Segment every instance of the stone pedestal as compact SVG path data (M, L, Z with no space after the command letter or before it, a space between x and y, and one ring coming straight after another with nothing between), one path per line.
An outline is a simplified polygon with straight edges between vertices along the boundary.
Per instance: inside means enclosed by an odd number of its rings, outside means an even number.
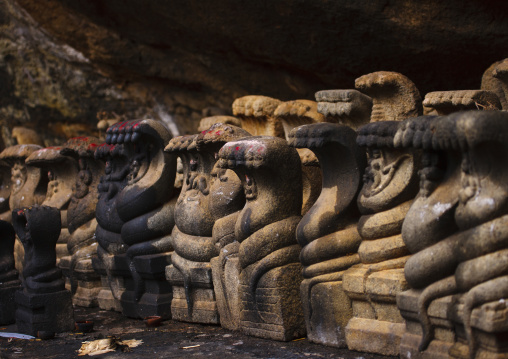
M136 318L144 318L148 316L160 316L164 319L171 319L172 288L170 283L166 281L165 274L165 267L171 264L171 253L164 253L160 254L139 256L134 258L134 265L137 273L142 279L144 283L144 290L139 300L135 300L134 283L131 275L124 278L125 289L120 300L123 314L129 317Z
M487 303L474 309L471 315L471 322L476 349L475 358L496 359L504 359L508 358L508 311L507 304L504 300ZM449 350L450 357L455 358L466 359L470 359L469 348L462 322L460 318L462 313L463 305L460 304L455 307L456 311L452 314L455 325L456 337L457 340Z
M418 317L418 298L422 290L411 290L397 294L397 306L406 322L406 331L402 336L400 348L400 357L410 359L435 359L433 358L441 359L450 358L448 351L456 341L453 322L449 319L450 313L456 299L452 296L448 296L433 301L428 308L428 313L430 320L434 327L434 338L425 351L419 352L418 348L422 339L422 329Z
M398 293L408 289L408 285L404 278L404 268L379 271L370 273L370 265L358 265L345 272L343 279L344 287L353 304L353 317L349 322L345 330L346 339L349 349L365 352L378 353L384 355L398 355L401 338L405 331L405 324L396 305L394 293Z
M238 257L227 258L223 265L218 257L214 257L211 261L213 283L220 320L220 325L224 328L231 330L235 330L239 329L240 321L239 296L239 281L241 266L240 266Z
M173 287L173 299L171 307L172 318L175 320L198 323L211 324L219 324L219 314L213 287L212 272L212 268L210 262L194 262L184 260L180 257L186 264L190 283L185 283L183 273L172 265L166 267L166 278ZM188 289L184 288L187 284Z
M15 322L15 316L16 308L15 293L21 289L21 284L19 280L15 281L11 284L3 286L0 286L0 325L6 325L11 324Z
M346 346L344 329L352 315L351 305L351 301L343 290L343 285L342 281L318 283L312 287L309 297L311 302L309 307L304 306L305 316L310 319L306 320L308 340L312 342L342 348ZM304 280L301 285L301 293L308 293L312 280ZM312 313L307 312L312 309Z
M96 255L92 259L92 264L95 272L99 274L101 279L101 286L97 297L98 305L102 310L111 310L119 312L122 312L122 308L119 299L115 298L112 293L109 281L111 278L112 285L116 286L120 295L125 290L123 280L124 276L116 276L111 273L109 279L104 264ZM109 254L108 261L114 262L119 264L122 263L123 267L123 272L128 271L128 266L127 262L115 260L115 256Z
M240 275L240 323L241 329L245 334L263 338L286 341L305 336L305 322L301 307L299 288L302 280L301 273L302 269L300 264L294 263L268 271L259 281L254 295L250 292L249 281L251 274L248 266Z
M68 290L63 290L55 293L35 294L31 294L24 291L17 291L15 297L18 307L16 311L16 324L19 332L30 335L37 336L39 332L45 332L46 334L63 332L73 330L74 326L74 321L71 294Z
M92 258L84 259L77 262L72 274L73 278L76 282L76 289L73 298L73 304L78 306L87 307L94 307L98 306L98 296L101 289L101 277L94 269L92 263ZM71 256L68 256L61 258L59 265L66 280L66 289L71 290L70 280L71 276L70 268Z

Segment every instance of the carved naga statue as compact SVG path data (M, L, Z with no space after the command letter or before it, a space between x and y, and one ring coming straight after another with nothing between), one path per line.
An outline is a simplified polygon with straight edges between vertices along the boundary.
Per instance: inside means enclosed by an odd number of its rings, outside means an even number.
M47 174L48 179L46 197L42 204L49 207L60 209L62 226L59 239L56 246L57 258L57 267L61 258L69 254L67 248L67 244L69 236L67 211L72 195L72 189L77 173L77 161L60 153L61 147L47 147L33 152L26 160L26 165L40 168L42 172Z
M368 163L363 180L363 187L358 199L358 206L362 215L358 224L358 230L362 239L358 252L362 264L347 270L343 278L344 289L352 301L353 315L345 330L348 349L390 355L399 355L400 340L405 330L404 322L395 304L397 293L408 289L403 269L409 253L400 234L403 221L418 190L417 163L411 150L395 149L393 141L401 120L408 116L415 116L421 113L422 104L419 93L414 84L406 77L398 73L390 72L377 72L365 75L356 80L356 87L370 96L374 104L370 123L359 128L357 141L358 145L366 148Z
M505 184L503 167L495 167L494 157L506 155L506 135L508 128L508 114L497 111L473 111L455 113L443 119L431 123L432 148L448 148L457 154L454 174L455 178L456 194L452 213L456 231L447 234L446 238L416 253L407 264L405 273L413 287L425 287L418 299L419 319L424 333L419 350L431 349L434 339L438 339L428 306L435 301L439 304L452 294L456 294L444 318L455 324L457 339L447 354L459 358L496 358L506 354L507 350L501 339L508 331L506 323L493 318L505 317L508 310L504 300L508 295L508 266L505 258L508 245L508 234L506 227L508 208L508 190ZM416 239L415 232L419 226L407 224L407 239L410 243ZM414 208L415 216L423 209Z
M105 154L111 157L106 162L105 174L99 186L99 199L96 214L98 224L96 235L99 245L97 249L98 256L103 262L114 297L120 301L123 314L132 317L143 317L150 315L170 316L171 288L164 278L164 269L169 263L169 253L172 249L170 241L170 234L174 224L174 194L173 187L176 169L176 158L163 152L164 145L170 140L170 133L160 122L152 120L134 121L116 123L107 130L106 139L107 146L99 146L96 153L99 157ZM116 270L123 279L114 278Z
M6 221L0 220L0 231L1 235L0 242L0 316L0 325L7 325L15 322L15 313L16 309L15 294L21 287L21 282L19 278L18 272L15 268L14 253L15 233L11 224Z
M458 230L454 217L459 200L460 184L460 152L450 139L455 131L452 124L443 117L423 116L404 121L399 128L394 139L395 148L405 148L422 149L422 168L419 172L420 176L420 191L408 212L402 226L402 237L409 252L413 254L406 262L404 270L406 279L411 289L397 295L397 306L406 321L406 331L401 340L400 352L402 357L434 358L447 352L454 335L451 322L447 318L448 301L441 304L428 313L426 308L436 287L447 288L449 280L441 281L452 275L456 265L448 260L436 261L434 255L442 251L438 256L442 257L453 258L447 238ZM426 351L422 352L429 344L431 338L429 316L433 317L433 322L441 324L435 340ZM418 327L419 322L424 323L424 328L428 333L424 333L425 341L421 343L421 331ZM447 131L451 131L448 139L444 137ZM438 127L442 133L435 133Z
M288 340L305 334L304 319L297 293L301 280L301 266L299 262L300 247L296 241L295 234L300 218L302 191L300 161L297 151L289 146L285 140L279 138L259 136L226 143L219 152L218 167L234 170L242 181L246 200L245 206L238 216L235 226L235 237L239 244L238 258L241 269L239 280L240 329L249 335L280 340Z
M482 78L481 87L482 90L490 91L496 94L498 98L503 110L508 110L508 59L504 59L493 64L485 71ZM487 103L484 109L493 109L490 105L490 103Z
M342 277L345 270L360 261L356 252L361 241L357 228L358 212L356 206L356 197L360 188L363 169L365 165L365 154L356 144L356 132L348 126L327 123L299 126L290 132L290 145L297 148L307 148L315 153L320 163L323 181L321 194L315 203L303 218L297 228L296 235L299 244L303 247L300 256L300 260L303 266L303 280L300 290L307 328L308 340L324 344L336 346L345 346L344 329L351 315L351 304L342 288Z
M286 140L289 140L290 131L295 127L306 124L324 122L325 120L324 116L317 111L317 103L309 100L295 100L281 103L275 110L274 115L283 125ZM297 148L302 164L302 180L303 190L302 215L307 213L319 196L321 189L321 185L322 179L318 161L313 152L305 148Z
M71 331L74 325L72 304L70 292L65 289L65 282L61 271L56 265L56 255L55 246L59 237L61 228L61 221L60 212L57 208L35 205L30 207L21 209L15 209L12 214L12 219L14 228L25 249L25 259L23 273L23 291L16 292L16 300L18 307L16 314L16 323L19 331L30 335L51 336L56 332Z
M249 95L236 99L232 105L233 114L241 120L242 126L247 132L255 136L271 136L284 138L284 130L283 123L273 114L282 101L276 99L264 96Z
M67 249L70 255L61 259L60 264L66 278L69 282L74 304L86 307L98 306L97 298L100 288L100 276L92 269L92 257L97 251L97 243L95 235L97 224L95 212L98 200L98 194L97 189L100 177L104 170L103 162L94 159L95 151L101 143L99 139L91 137L77 137L69 139L62 147L60 153L65 156L72 157L78 164L79 168L72 191L72 195L67 211L67 226L70 234L67 244Z
M42 203L46 196L48 180L46 174L42 173L40 168L26 165L25 160L32 153L42 148L42 146L25 144L27 145L17 145L8 147L0 153L0 160L8 164L11 169L11 189L9 199L10 212L16 208L20 208ZM18 239L15 243L15 260L17 270L21 272L23 264L24 256L23 248ZM8 217L10 222L10 214Z
M171 140L165 151L176 153L181 157L184 168L184 185L175 209L175 225L172 236L174 251L172 255L172 265L167 268L167 278L173 286L174 294L172 306L173 319L204 323L218 323L220 309L227 315L229 309L227 305L219 309L216 301L212 277L211 259L218 256L222 248L234 241L234 224L239 211L246 204L241 183L234 171L216 168L218 150L226 143L250 135L246 131L235 126L216 123L199 135L191 137L185 136ZM218 290L223 289L221 276L218 272L218 280L221 284ZM224 300L224 290L218 294ZM235 249L229 246L230 252ZM222 268L219 264L217 270Z
M327 122L336 123L348 126L356 130L361 126L368 123L370 119L373 104L371 98L357 90L351 89L347 90L328 90L318 91L315 96L318 103L317 108L318 112L324 115Z

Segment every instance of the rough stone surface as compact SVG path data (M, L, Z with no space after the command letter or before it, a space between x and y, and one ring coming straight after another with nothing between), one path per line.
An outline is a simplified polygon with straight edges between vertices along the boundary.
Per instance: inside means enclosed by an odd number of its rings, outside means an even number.
M251 94L260 94L281 99L311 99L316 91L329 88L351 88L354 79L366 73L383 70L398 71L413 79L423 93L431 91L478 88L482 73L494 62L504 58L508 31L505 4L493 1L464 3L460 0L414 3L401 0L393 1L299 1L278 0L270 3L223 1L206 4L196 1L156 2L149 6L139 0L126 3L122 1L53 0L42 3L35 0L2 0L2 33L4 37L2 69L3 89L9 97L3 108L25 123L29 121L44 123L48 117L56 118L52 139L68 130L76 137L80 121L86 122L86 129L93 128L97 112L110 111L133 119L145 115L175 123L179 131L176 135L194 132L205 108L228 110L235 98ZM73 121L64 125L66 118Z
M323 344L341 347L345 347L344 329L352 314L351 302L342 289L342 275L347 268L360 262L357 252L361 239L356 227L359 214L356 205L356 198L361 186L362 173L366 162L364 151L356 145L356 131L344 125L325 123L299 126L290 133L290 145L297 148L309 148L317 157L321 167L323 182L320 196L298 225L296 237L302 248L300 259L303 266L303 281L300 288L300 292L309 340Z

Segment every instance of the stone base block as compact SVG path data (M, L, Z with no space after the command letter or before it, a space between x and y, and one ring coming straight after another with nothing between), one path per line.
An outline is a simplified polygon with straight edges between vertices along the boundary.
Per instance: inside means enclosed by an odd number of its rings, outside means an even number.
M350 320L345 329L345 335L348 349L363 352L375 353L383 355L389 355L394 356L399 355L400 344L402 336L405 332L405 323L395 323L355 317Z
M143 318L149 316L160 316L164 319L171 319L171 305L173 294L171 284L165 279L165 270L167 266L171 264L171 253L162 253L164 254L147 255L134 258L134 265L137 273L141 279L142 291L140 299L136 301L136 290L135 283L131 276L124 278L125 289L121 297L120 301L122 308L122 313L126 316L134 318Z
M173 287L172 316L174 320L189 322L209 324L219 324L219 315L215 295L213 288L212 273L210 263L204 262L205 263L186 261L184 260L186 264L186 270L189 277L189 287L186 292L183 274L177 268L172 265L166 268L166 277Z
M406 332L401 339L400 354L400 358L416 358L420 359L443 358L449 358L449 350L456 340L454 325L450 318L450 314L453 306L457 299L453 296L449 296L435 300L428 306L428 312L430 320L434 327L434 338L425 351L419 352L418 348L422 339L422 330L420 322L418 320L418 307L417 302L422 290L408 290L397 295L397 306L406 322Z
M263 338L286 341L305 336L305 322L300 297L299 289L302 278L302 266L298 263L294 263L270 270L262 276L258 283L253 294L250 289L249 284L252 270L252 266L243 270L240 275L240 328L245 334Z
M0 287L0 325L6 325L11 324L15 322L15 316L16 308L15 293L21 289L21 283L17 280L17 286L15 282L12 286L4 287Z
M115 276L111 270L108 278L107 271L106 273L105 264L96 256L92 256L92 265L95 272L99 274L101 279L101 287L97 296L97 302L99 307L104 310L111 310L119 312L122 312L122 308L120 302L120 298L125 289L123 281L123 276ZM126 274L129 273L127 263L121 262L117 260L118 264L122 264L123 270L117 272ZM115 256L112 255L107 258L109 266L115 263ZM116 296L112 293L111 287L115 288Z
M320 283L313 285L309 292L309 287L312 282L308 279L301 282L301 294L303 303L310 303L303 308L305 315L307 334L309 341L320 344L342 348L346 347L345 332L345 328L352 315L351 301L344 291L341 281ZM305 301L306 295L310 297Z
M15 297L18 307L16 311L16 324L19 332L30 335L37 336L38 332L55 333L70 331L74 329L74 321L71 294L68 290L64 290L55 293L35 294L31 294L24 291L17 291Z
M220 318L220 325L224 328L231 330L235 330L239 329L240 319L239 296L239 279L241 267L240 266L238 257L228 258L223 266L218 257L216 257L211 260L213 283L217 306Z

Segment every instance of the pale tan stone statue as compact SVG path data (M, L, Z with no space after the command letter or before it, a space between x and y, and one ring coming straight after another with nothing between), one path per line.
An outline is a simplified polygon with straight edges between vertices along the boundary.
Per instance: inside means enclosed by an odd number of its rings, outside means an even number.
M198 132L202 132L207 130L213 125L219 123L232 125L237 127L241 127L242 123L241 123L240 119L237 118L232 116L219 115L217 116L213 116L205 117L201 119L198 127Z
M166 151L180 155L184 169L185 189L180 193L175 210L175 227L172 233L172 242L174 249L172 256L172 263L166 270L166 277L173 287L174 296L172 306L173 319L201 323L219 323L219 310L224 314L224 323L228 326L231 311L237 308L230 308L228 294L232 292L226 285L237 289L237 284L224 282L222 263L216 263L214 268L216 273L212 274L211 258L218 257L222 248L234 241L233 230L238 212L246 204L240 180L233 171L216 168L216 163L219 150L226 142L248 136L246 131L232 125L217 123L187 142L183 139L175 138L166 146ZM219 284L215 291L214 284ZM228 252L234 248L228 247ZM217 278L211 279L217 273ZM217 304L220 299L221 305Z
M495 93L499 99L503 110L508 110L508 59L504 59L493 64L484 72L481 83L481 89Z
M397 293L408 289L403 269L409 253L403 241L400 233L403 220L418 190L418 158L415 159L411 150L395 149L393 141L400 122L405 116L414 114L421 110L421 101L418 91L412 82L404 76L397 73L379 72L362 76L356 81L357 87L370 95L374 104L371 123L361 127L358 131L357 143L367 149L368 165L365 171L363 187L358 199L358 205L362 215L358 225L358 230L363 240L358 250L361 263L346 271L343 278L344 289L352 301L353 315L345 330L347 344L349 349L386 355L399 355L400 340L405 330L404 322L396 306L395 299Z
M251 95L238 98L232 104L233 115L240 119L242 124L241 127L254 136L261 135L271 136L284 138L284 130L282 122L274 116L274 112L281 103L281 101L270 97Z

